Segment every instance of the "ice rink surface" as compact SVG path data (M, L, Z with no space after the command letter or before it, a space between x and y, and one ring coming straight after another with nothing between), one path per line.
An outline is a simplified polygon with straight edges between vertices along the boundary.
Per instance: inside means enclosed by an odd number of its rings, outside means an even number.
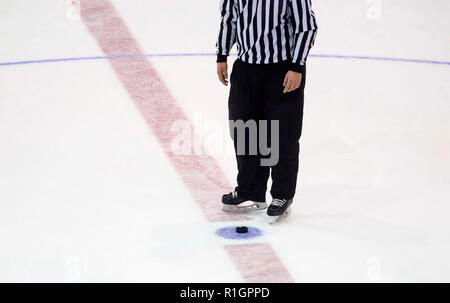
M0 282L213 282L278 281L277 272L280 268L295 282L450 282L450 36L450 1L400 0L312 0L320 29L308 63L303 136L301 140L300 177L292 215L279 225L269 225L264 214L217 220L223 188L218 185L215 199L205 192L216 184L197 185L217 171L223 184L235 185L236 166L225 131L222 138L225 145L214 153L205 145L204 154L193 157L201 166L191 166L167 152L165 122L175 117L170 113L183 113L206 138L214 125L227 121L227 89L217 81L214 51L219 19L218 0L167 1L88 0L91 10L78 9L77 2L52 0L29 1L1 0L0 9ZM126 37L118 42L114 29L120 17L146 57L121 59L103 57L133 43ZM147 75L155 77L155 71L172 97L171 102L159 104L164 112L143 111L147 96L159 100L154 86L143 89ZM216 235L216 229L243 224L260 229L263 235L250 239L224 239ZM111 3L119 17L105 21L95 7L96 1ZM140 68L135 59L150 64L155 70L143 70L142 77L130 78L127 69ZM240 252L245 263L239 263Z

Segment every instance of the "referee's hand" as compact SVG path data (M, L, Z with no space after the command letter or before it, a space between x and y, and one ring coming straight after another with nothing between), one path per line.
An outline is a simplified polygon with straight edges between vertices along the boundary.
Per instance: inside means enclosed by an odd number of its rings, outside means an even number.
M227 62L218 62L217 65L217 72L220 82L222 82L223 85L227 86L228 84L228 77L227 66Z
M289 70L286 75L283 82L283 86L284 88L283 93L285 93L293 91L298 88L299 88L302 80L302 74L300 73Z

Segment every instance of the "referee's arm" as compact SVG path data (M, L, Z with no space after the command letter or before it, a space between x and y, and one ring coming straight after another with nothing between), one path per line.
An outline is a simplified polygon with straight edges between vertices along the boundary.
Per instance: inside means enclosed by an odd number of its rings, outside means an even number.
M217 62L226 62L227 57L232 47L236 41L236 33L237 13L236 0L221 0L220 4L221 16L219 35L218 40L216 45L217 49Z
M294 39L294 47L291 66L291 70L302 74L305 70L305 65L308 54L313 45L317 31L317 26L314 14L311 9L311 0L291 0L290 3L293 15Z

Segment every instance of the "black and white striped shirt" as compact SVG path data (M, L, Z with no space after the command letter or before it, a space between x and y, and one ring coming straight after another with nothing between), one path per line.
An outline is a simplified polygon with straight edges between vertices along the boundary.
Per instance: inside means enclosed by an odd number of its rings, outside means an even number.
M265 64L286 61L291 61L291 71L303 72L307 56L314 43L317 27L314 13L311 8L311 0L221 0L220 6L221 12L221 20L217 48L217 62L225 62L233 45L237 42L238 57L245 62L255 64Z

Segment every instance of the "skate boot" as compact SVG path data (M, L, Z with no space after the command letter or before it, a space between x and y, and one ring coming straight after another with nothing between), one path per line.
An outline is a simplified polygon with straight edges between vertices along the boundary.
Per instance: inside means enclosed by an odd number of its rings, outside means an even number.
M267 208L266 202L255 202L244 198L238 197L238 192L234 191L222 196L222 210L230 212L245 212L258 210L262 210Z
M267 214L269 217L269 223L273 224L274 223L286 217L290 214L290 207L293 201L293 199L278 199L274 198L267 210Z

